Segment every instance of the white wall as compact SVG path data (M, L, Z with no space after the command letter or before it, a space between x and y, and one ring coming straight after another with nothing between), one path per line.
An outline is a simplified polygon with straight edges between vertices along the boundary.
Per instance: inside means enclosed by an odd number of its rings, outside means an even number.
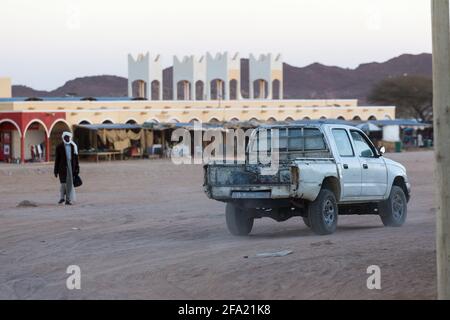
M396 142L400 141L400 127L398 126L387 126L383 127L383 140L389 142Z

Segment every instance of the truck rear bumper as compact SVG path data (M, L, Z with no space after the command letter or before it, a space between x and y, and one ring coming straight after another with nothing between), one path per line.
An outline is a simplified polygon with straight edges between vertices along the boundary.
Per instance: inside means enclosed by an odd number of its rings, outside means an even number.
M244 200L267 199L287 199L291 198L291 194L290 185L280 185L276 186L261 186L239 187L212 187L205 191L211 199L222 201Z

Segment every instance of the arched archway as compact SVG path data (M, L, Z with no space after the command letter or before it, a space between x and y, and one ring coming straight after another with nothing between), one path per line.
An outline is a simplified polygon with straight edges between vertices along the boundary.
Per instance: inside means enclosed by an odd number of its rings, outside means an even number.
M361 121L362 120L359 116L355 116L355 118L354 116L352 120L355 121Z
M309 121L312 119L309 117L305 117L304 116L303 121Z
M126 122L126 124L133 124L131 125L136 124L137 124L137 121L134 119L128 119Z
M389 115L385 115L384 118L384 120L392 120L392 119Z
M50 129L49 148L50 155L49 156L49 160L54 160L55 158L55 150L57 145L62 142L62 133L65 131L71 132L72 131L70 127L66 122L62 120L59 120L54 123Z
M191 124L196 123L194 122L200 123L201 121L197 118L193 118L188 122Z
M270 118L266 120L268 121L265 122L270 123L274 123L278 121L273 117Z
M0 119L0 162L11 162L12 160L20 157L21 148L20 147L20 143L22 135L19 125L14 121L10 119Z
M155 123L156 124L161 122L159 120L155 118L152 118L145 121L148 123Z
M193 98L191 95L191 88L192 84L188 81L186 80L182 80L177 83L177 91L176 89L177 94L175 98L175 100L182 100L186 101L188 100L192 100Z
M274 79L272 83L272 98L275 100L279 100L282 98L281 87L281 81L277 79Z
M289 117L285 119L285 122L294 122L295 120L291 117Z
M104 119L106 120L102 121L102 124L113 124L113 121L109 119Z
M92 123L88 120L82 120L77 124L82 125L91 125Z
M321 119L319 120L328 120L327 117L323 116L319 118Z
M241 121L239 119L235 117L236 118L233 118L228 122L233 123L238 123Z
M225 99L226 92L225 87L225 82L221 79L215 79L210 82L210 94L211 100L221 100Z
M205 100L205 86L203 81L199 80L195 83L195 99L198 100Z
M44 123L41 120L35 119L31 120L25 128L23 135L24 149L24 161L41 162L49 159L50 152L49 147L48 138L49 134L47 129Z
M369 117L368 120L369 121L376 121L377 120L376 116L373 115Z
M144 99L148 99L149 98L147 95L147 82L143 80L136 80L132 82L132 98Z
M262 79L256 79L251 85L251 91L254 94L250 94L250 98L253 99L267 99L268 95L269 87L269 85L267 81Z
M18 124L14 121L10 119L1 119L0 122L0 128L3 124L4 129L13 130L17 130L19 135L22 136L22 133Z
M50 135L46 126L43 121L38 119L34 119L30 121L29 121L27 125L25 127L23 134L25 136L28 130L35 130L37 126L38 127L41 126L41 128L48 137Z
M161 88L161 84L160 81L156 80L155 80L151 82L151 100L162 100L162 97L160 93L162 92Z
M212 118L208 121L208 122L212 124L218 124L222 122L218 119L214 117Z
M337 119L338 120L343 121L347 120L342 116L339 116Z

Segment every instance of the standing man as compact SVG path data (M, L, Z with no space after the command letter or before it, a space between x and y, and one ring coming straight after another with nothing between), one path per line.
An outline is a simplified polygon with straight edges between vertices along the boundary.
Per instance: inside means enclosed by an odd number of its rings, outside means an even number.
M59 178L61 184L60 189L60 199L59 204L65 203L67 205L72 205L72 202L76 200L75 189L73 183L73 177L79 174L78 147L72 140L72 133L68 132L63 132L62 137L63 142L57 145L56 150L56 155L54 169L54 176Z

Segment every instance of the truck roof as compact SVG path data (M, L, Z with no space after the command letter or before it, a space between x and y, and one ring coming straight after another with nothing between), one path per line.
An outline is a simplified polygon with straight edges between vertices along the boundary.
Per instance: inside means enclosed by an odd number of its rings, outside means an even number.
M318 120L316 121L296 121L288 123L283 123L265 124L260 126L259 128L269 129L276 128L280 129L285 128L295 128L302 127L319 128L329 126L345 128L359 129L356 126L346 121L342 121L336 120L337 121L323 120Z

